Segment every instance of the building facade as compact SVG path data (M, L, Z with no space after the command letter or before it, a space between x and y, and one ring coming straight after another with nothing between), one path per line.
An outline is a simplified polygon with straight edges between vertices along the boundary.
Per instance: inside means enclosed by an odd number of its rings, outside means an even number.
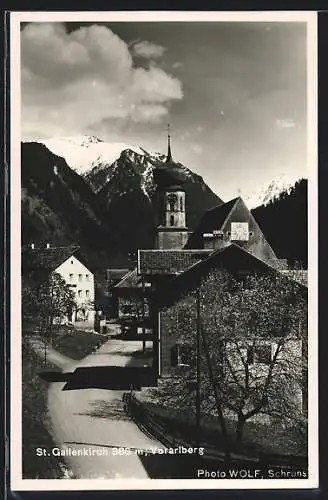
M38 248L33 244L28 248L23 249L22 256L22 265L24 273L31 273L34 277L34 282L39 283L48 279L51 274L58 274L63 278L74 294L75 307L70 318L66 320L73 323L82 321L86 326L94 327L95 311L95 277L84 258L80 253L78 246L54 247L49 244L42 248Z
M80 321L92 325L94 324L95 310L94 302L95 300L95 290L94 275L86 265L84 265L73 253L53 271L60 274L65 281L70 287L74 293L74 297L76 305L76 309L73 313L71 319L72 323Z

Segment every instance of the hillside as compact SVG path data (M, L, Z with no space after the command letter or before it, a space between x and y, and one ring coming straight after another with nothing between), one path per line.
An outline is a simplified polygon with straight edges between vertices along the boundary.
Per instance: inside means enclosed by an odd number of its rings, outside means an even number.
M130 149L123 150L113 164L106 163L103 158L96 164L93 160L82 176L72 169L65 159L55 154L40 142L22 143L22 241L24 245L35 241L38 245L48 242L54 245L78 244L87 257L99 268L116 264L126 264L129 252L135 253L136 249L153 247L154 233L154 212L152 204L152 195L154 191L153 169L166 158L160 155L151 155L145 152L140 153ZM202 179L181 165L189 175L185 186L188 206L187 224L193 229L205 210L223 202L209 188ZM81 155L86 147L74 144L74 152L79 146Z
M78 244L94 265L104 262L112 251L105 222L105 211L100 201L85 180L75 172L71 170L64 160L50 152L45 146L37 143L23 143L21 151L22 213L22 244L26 245L32 242L36 242L38 246L49 242L53 245L63 245Z
M290 264L294 264L298 263L307 268L307 243L308 239L307 214L307 179L301 179L291 188L282 192L268 203L255 208L252 212L267 239L279 258L287 258Z
M165 161L165 155L151 155L145 152L141 155L129 149L121 152L120 157L111 165L103 164L92 169L85 177L93 188L98 194L104 204L116 213L122 213L124 223L129 225L129 216L133 218L140 227L139 220L143 219L142 232L146 230L149 235L149 228L153 229L154 221L154 215L152 201L155 188L153 173L154 169ZM187 211L186 224L191 229L197 227L200 218L206 210L222 203L221 199L205 184L201 176L195 174L179 162L178 167L185 172L187 179L184 185L186 196ZM148 246L147 237L144 241L144 245Z

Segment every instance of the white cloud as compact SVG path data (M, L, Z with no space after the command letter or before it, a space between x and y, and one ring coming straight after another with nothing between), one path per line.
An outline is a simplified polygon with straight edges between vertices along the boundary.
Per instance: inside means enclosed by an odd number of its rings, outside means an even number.
M133 43L132 49L132 53L137 56L142 57L149 59L155 59L161 57L164 53L166 49L164 47L160 46L148 41L141 41L134 44Z
M297 126L296 122L293 119L289 118L288 119L284 118L285 119L277 119L275 122L277 128L280 129L284 129L293 128Z
M21 80L22 84L23 124L23 135L29 135L33 130L51 135L59 133L63 135L83 132L94 124L105 120L118 118L129 121L142 122L159 122L167 113L169 103L173 100L182 99L183 95L181 82L153 64L149 69L133 67L133 61L128 45L107 27L98 25L80 28L69 34L61 23L32 23L25 26L21 33L22 61Z

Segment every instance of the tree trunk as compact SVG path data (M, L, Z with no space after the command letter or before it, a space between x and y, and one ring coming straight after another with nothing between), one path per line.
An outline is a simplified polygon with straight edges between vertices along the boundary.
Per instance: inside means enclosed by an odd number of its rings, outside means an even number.
M238 418L236 426L236 441L239 443L241 443L243 439L244 428L246 420L243 415L239 415Z

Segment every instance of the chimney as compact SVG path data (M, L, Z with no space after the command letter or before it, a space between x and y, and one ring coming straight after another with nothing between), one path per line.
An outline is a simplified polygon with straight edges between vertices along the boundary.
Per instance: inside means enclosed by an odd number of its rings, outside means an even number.
M47 243L46 245L46 249L49 249L50 247L50 243Z
M35 249L35 245L36 244L32 243L31 242L30 247L33 251Z

